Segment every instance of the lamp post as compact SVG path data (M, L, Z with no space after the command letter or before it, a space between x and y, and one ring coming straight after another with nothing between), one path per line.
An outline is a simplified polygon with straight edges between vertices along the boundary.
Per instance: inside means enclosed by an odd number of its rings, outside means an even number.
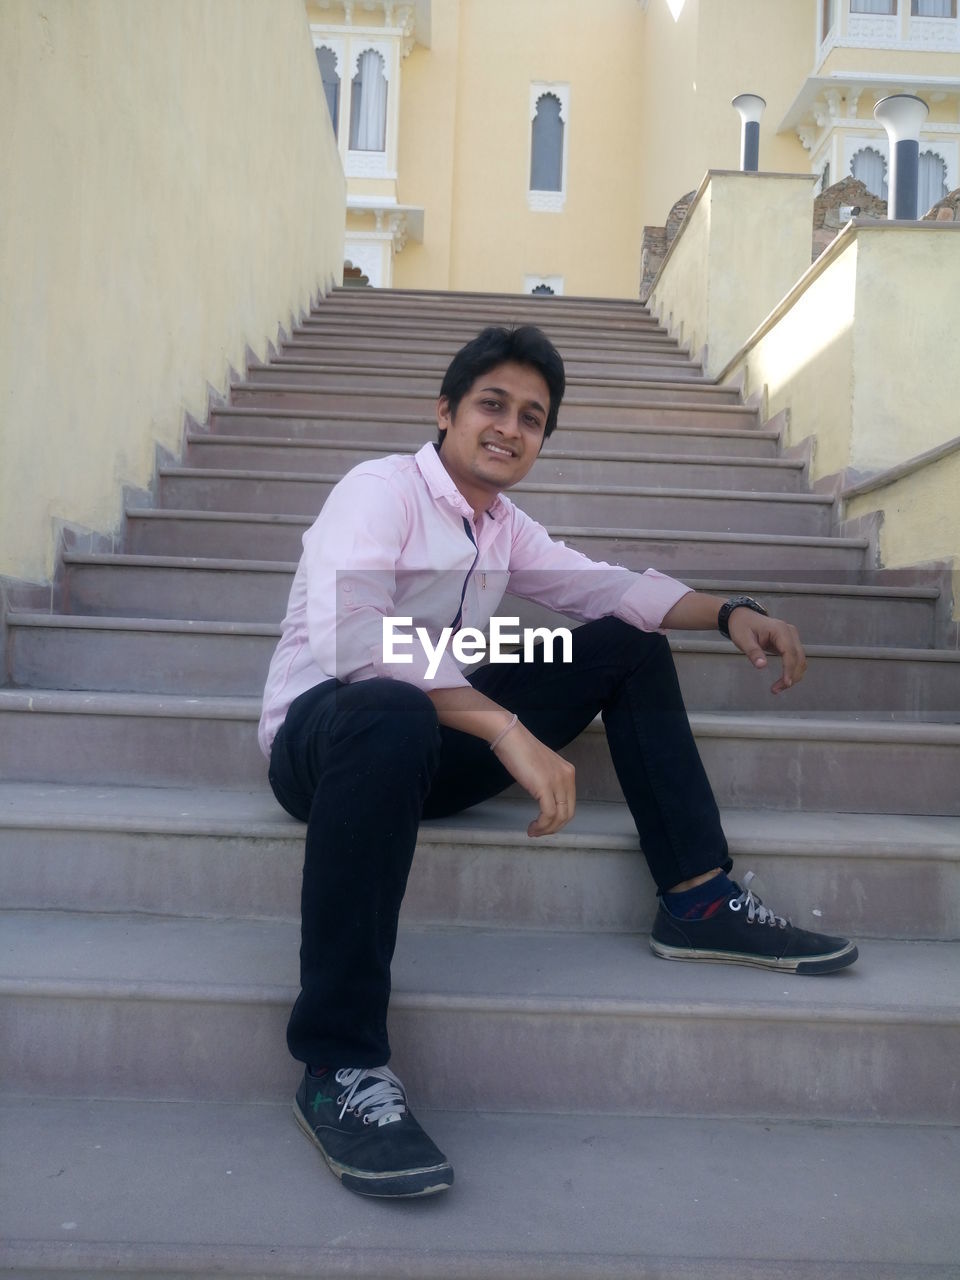
M754 172L758 171L759 151L759 122L766 104L765 100L758 95L746 93L737 96L732 102L732 106L737 110L741 118L741 171L746 172Z
M928 115L928 105L919 97L907 93L886 96L875 105L874 116L884 126L889 140L890 156L888 191L888 218L898 220L916 220L918 212L919 138L920 130Z

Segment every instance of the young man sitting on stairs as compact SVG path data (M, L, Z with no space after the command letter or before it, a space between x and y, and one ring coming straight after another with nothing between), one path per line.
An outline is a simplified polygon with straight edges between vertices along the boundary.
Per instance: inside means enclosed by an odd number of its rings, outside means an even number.
M613 763L660 897L650 945L661 958L732 962L797 973L827 973L853 963L858 953L852 942L795 928L735 881L718 810L689 726L665 630L720 630L760 669L776 654L783 668L771 691L778 695L802 678L806 662L796 629L748 598L716 599L651 570L641 574L595 562L558 542L501 494L526 476L555 425L566 382L561 358L542 331L488 328L456 354L444 377L438 403L439 445L358 465L336 485L308 533L266 685L260 735L275 796L286 810L307 824L302 900L301 990L287 1025L288 1049L306 1066L295 1104L295 1117L346 1187L373 1196L422 1196L445 1189L454 1181L451 1165L412 1117L401 1082L388 1068L387 1014L398 917L422 817L448 816L520 783L540 808L527 830L533 837L557 833L575 815L575 769L557 753L602 715ZM434 653L443 628L484 627L495 614L508 580L511 593L584 621L572 634L572 662L539 647L527 663L473 666L467 675L445 650L430 680L424 652L401 664L384 659L384 617L426 627Z

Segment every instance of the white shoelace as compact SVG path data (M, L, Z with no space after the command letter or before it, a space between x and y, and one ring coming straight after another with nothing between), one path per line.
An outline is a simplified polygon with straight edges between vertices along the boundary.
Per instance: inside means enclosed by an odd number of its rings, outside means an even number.
M337 1100L342 1106L340 1118L350 1109L362 1117L364 1124L368 1125L376 1122L380 1125L398 1121L406 1110L404 1088L398 1077L386 1066L373 1068L346 1068L338 1070L335 1075L335 1080L346 1088ZM370 1082L366 1088L358 1089L361 1081Z
M730 908L736 912L746 907L748 921L784 928L789 924L788 920L775 914L772 910L763 905L761 900L750 891L749 886L751 882L755 877L755 873L747 872L743 879L743 887L739 897L730 900Z

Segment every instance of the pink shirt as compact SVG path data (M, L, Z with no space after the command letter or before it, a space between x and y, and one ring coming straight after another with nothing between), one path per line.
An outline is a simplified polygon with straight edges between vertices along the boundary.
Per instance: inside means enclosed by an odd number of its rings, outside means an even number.
M388 675L429 690L469 684L448 645L432 680L427 679L427 655L416 643L403 649L415 659L405 666L383 661L383 618L409 617L428 632L434 646L444 626L485 628L507 591L583 621L614 615L646 631L659 630L664 616L691 588L650 568L643 575L591 559L557 541L502 494L497 496L479 523L445 469L432 442L414 456L398 455L359 464L334 487L315 522L303 537L303 551L292 586L281 638L268 669L258 741L266 755L292 701L310 688L333 677L348 682Z

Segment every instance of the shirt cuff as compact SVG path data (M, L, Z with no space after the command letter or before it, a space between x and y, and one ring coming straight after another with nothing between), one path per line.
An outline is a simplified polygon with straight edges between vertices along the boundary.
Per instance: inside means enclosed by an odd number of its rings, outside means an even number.
M625 591L615 615L644 631L665 633L662 627L663 619L678 601L694 589L653 569L648 569Z

